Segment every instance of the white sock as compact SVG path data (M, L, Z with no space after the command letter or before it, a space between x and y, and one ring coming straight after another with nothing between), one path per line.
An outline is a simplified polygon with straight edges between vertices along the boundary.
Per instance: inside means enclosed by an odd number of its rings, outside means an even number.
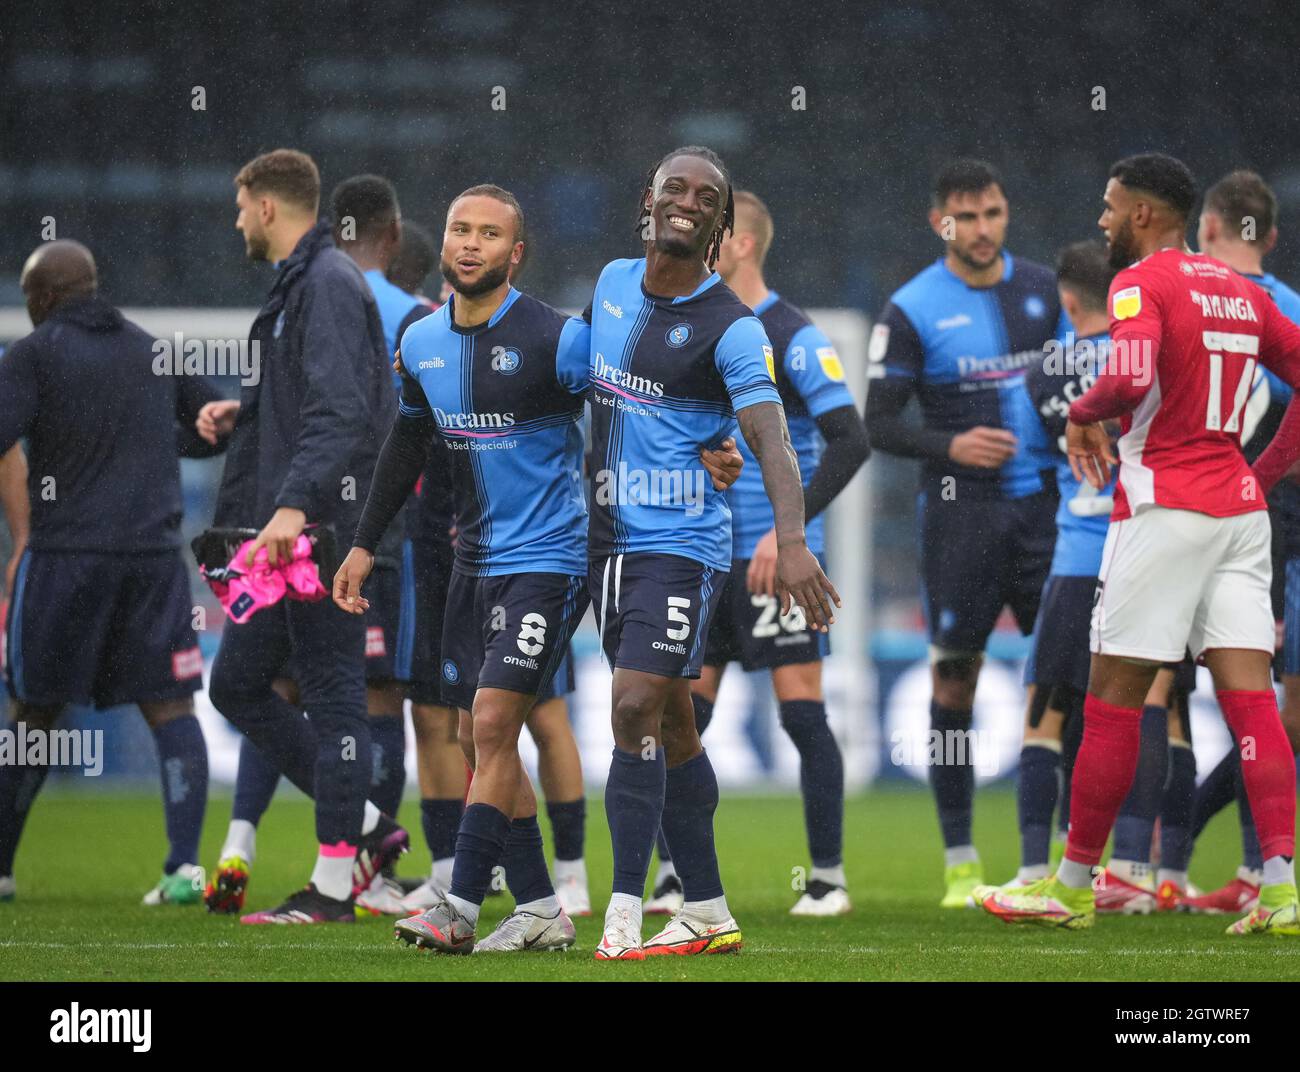
M636 926L640 926L642 919L642 902L640 897L633 895L618 893L613 893L605 916L606 922L623 911L627 911Z
M434 861L431 870L430 880L434 886L442 890L448 890L451 884L455 858L452 856Z
M671 860L660 862L658 867L654 884L655 888L659 886L668 878L678 876L674 865Z
M337 900L347 900L351 895L352 889L354 857L346 856L327 856L321 853L317 858L311 880L321 894Z
M821 881L833 886L846 888L846 879L843 864L832 867L822 867L812 866L809 878L814 881Z
M553 893L552 895L525 903L517 904L515 910L519 912L526 912L547 918L551 918L557 915L561 907L557 898Z
M731 917L724 895L710 899L684 903L682 912L693 919L712 924L719 924Z
M1050 873L1050 866L1045 864L1041 865L1023 866L1018 869L1016 877L1017 881L1023 884L1040 880L1047 877Z
M952 867L966 863L979 861L978 853L973 845L967 845L944 849L945 867Z
M1263 885L1267 886L1280 884L1295 885L1294 860L1281 855L1276 855L1263 860Z
M1243 866L1238 869L1236 876L1238 879L1251 885L1257 887L1261 886L1263 881L1263 873L1261 869L1255 869Z
M362 832L363 836L369 834L374 831L378 824L381 813L377 807L369 801L365 801L363 815Z
M1086 864L1073 861L1067 858L1063 858L1057 869L1056 876L1057 880L1067 887L1073 889L1089 888L1092 884L1092 867Z
M231 856L239 856L251 865L255 859L256 836L256 826L247 820L232 820L229 825L226 837L220 855L222 859Z
M1158 868L1156 878L1157 887L1167 881L1172 883L1181 890L1186 890L1188 887L1188 876L1186 871L1177 871L1165 868Z
M1141 861L1131 861L1112 858L1107 864L1107 868L1112 874L1126 882L1135 885L1150 885L1152 872L1149 864Z
M584 860L580 858L575 860L554 860L554 876L557 881L572 877L585 885L587 880Z
M447 893L447 900L461 915L465 917L472 927L476 928L481 906L465 900L457 896Z

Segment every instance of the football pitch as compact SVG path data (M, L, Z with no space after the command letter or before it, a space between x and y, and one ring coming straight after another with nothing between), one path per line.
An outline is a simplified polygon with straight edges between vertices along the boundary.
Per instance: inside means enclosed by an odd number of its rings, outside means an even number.
M1013 928L975 911L942 912L940 842L931 803L923 789L898 788L849 798L846 816L846 864L854 913L832 920L791 919L793 869L806 863L799 801L793 796L725 796L718 814L718 842L729 901L744 933L745 949L737 956L656 959L638 963L597 963L591 955L600 935L600 918L577 919L578 945L566 953L437 957L395 943L390 918L308 927L242 927L234 917L210 917L201 906L145 908L139 898L156 881L164 847L158 795L85 794L51 790L34 807L17 861L18 900L0 904L0 980L159 980L465 980L895 980L1300 980L1300 941L1231 939L1222 933L1231 917L1101 917L1093 931L1068 932ZM314 852L312 810L307 800L281 795L262 824L248 910L272 906L308 879ZM999 787L977 797L976 837L990 881L1011 876L1018 860L1014 793ZM1217 817L1202 839L1193 866L1192 882L1211 889L1231 877L1237 863L1236 816L1229 810ZM600 800L588 802L588 869L597 914L603 911L610 880L609 844ZM417 803L409 793L402 816L413 833L413 849L398 869L404 875L427 874L428 855L419 836ZM229 813L229 799L214 798L209 805L201 863L212 866ZM508 897L488 899L481 935L507 910ZM657 929L648 916L645 936Z

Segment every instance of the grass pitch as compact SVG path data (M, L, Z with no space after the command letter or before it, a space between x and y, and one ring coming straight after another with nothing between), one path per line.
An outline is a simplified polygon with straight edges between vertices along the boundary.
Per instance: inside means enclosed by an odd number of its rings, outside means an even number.
M156 881L164 850L161 805L156 795L113 795L52 791L37 801L17 860L18 900L0 905L0 980L1136 980L1300 980L1300 941L1231 939L1221 933L1231 917L1101 917L1093 930L1074 933L1010 927L976 911L940 911L941 847L930 798L923 789L898 788L851 798L846 811L846 866L855 909L851 916L829 920L791 919L793 869L807 864L798 798L724 796L716 825L728 898L745 936L745 950L737 956L656 959L640 963L598 963L592 959L611 875L609 840L599 799L588 804L588 867L597 917L577 920L578 946L566 953L449 957L422 954L393 941L391 920L373 919L348 926L246 927L232 917L210 917L200 906L144 908L139 899ZM307 880L315 853L310 802L281 794L262 824L248 910L272 906ZM991 882L1009 878L1018 861L1014 794L995 788L977 797L976 838ZM1208 890L1227 880L1238 864L1236 820L1231 808L1216 819L1198 846L1191 879ZM229 800L214 798L209 807L201 863L213 866L229 814ZM410 793L403 814L415 846L399 868L402 874L427 874L428 856L419 834L417 805ZM480 934L508 910L509 899L489 898Z

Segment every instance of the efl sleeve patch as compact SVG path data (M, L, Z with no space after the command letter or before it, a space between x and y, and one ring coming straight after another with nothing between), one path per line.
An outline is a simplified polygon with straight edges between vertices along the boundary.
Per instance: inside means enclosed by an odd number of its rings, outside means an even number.
M819 347L816 352L821 369L828 379L837 382L843 382L845 377L842 363L834 347Z
M868 361L872 363L878 363L882 361L887 353L890 335L890 328L888 324L878 323L873 327L870 337L868 348Z
M763 345L762 350L769 378L774 382L776 381L774 355L771 345Z
M1142 306L1141 286L1132 286L1115 292L1112 303L1112 314L1114 319L1121 320L1128 319L1136 316L1141 312Z

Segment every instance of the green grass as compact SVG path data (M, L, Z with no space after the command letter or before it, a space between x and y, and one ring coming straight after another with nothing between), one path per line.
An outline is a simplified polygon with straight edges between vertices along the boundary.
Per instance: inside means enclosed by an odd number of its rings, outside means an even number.
M209 917L201 907L143 908L139 898L156 880L163 849L161 807L157 797L50 792L34 808L17 863L19 898L0 907L0 980L607 980L1034 980L1043 979L1148 980L1300 979L1300 941L1228 939L1225 917L1102 918L1091 932L1072 933L1012 928L974 911L940 911L941 852L932 806L924 791L901 789L852 798L846 814L847 870L856 911L847 918L823 921L789 918L792 869L805 863L800 805L795 797L725 797L716 824L729 901L745 933L745 951L738 956L603 965L590 957L600 931L598 918L578 920L578 947L565 954L454 958L424 955L393 942L391 921L373 920L351 926L245 927L230 917ZM314 852L311 805L298 797L278 800L263 824L248 906L268 907L307 880ZM977 838L990 880L1004 880L1018 864L1014 796L1002 790L981 793L977 805ZM1198 849L1192 880L1209 889L1230 877L1237 863L1235 817L1230 810L1214 821ZM602 913L610 876L610 855L602 808L596 800L588 811L589 870L597 912ZM229 811L228 800L211 802L201 862L213 865ZM403 874L425 874L428 864L413 800L403 812L418 844L400 868ZM506 898L493 898L484 911L489 926L506 910Z

